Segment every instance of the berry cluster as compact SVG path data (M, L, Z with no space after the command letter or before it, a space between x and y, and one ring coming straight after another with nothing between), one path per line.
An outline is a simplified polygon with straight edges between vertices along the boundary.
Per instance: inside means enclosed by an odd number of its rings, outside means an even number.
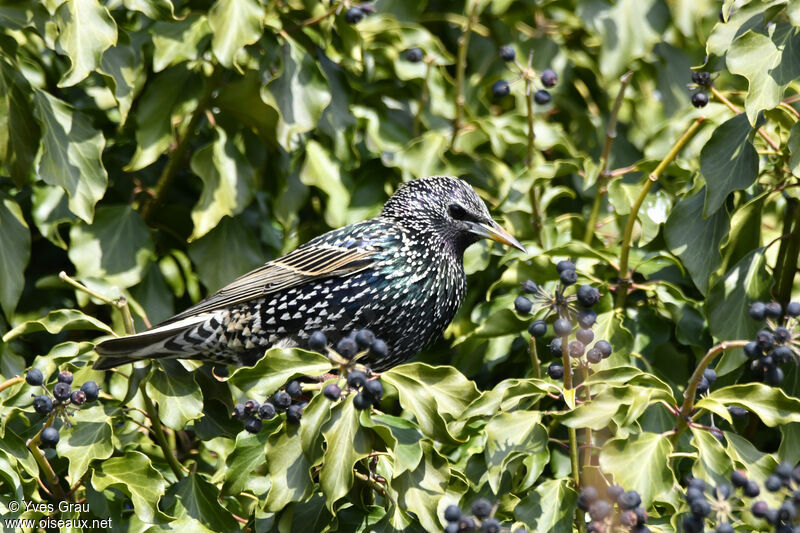
M511 45L505 45L499 48L499 55L502 61L513 66L512 71L520 75L520 79L525 79L532 81L537 77L535 71L529 66L525 68L516 61L516 53L514 49ZM557 74L551 69L545 69L537 78L543 87L535 92L533 96L534 101L540 105L547 105L553 98L547 89L553 87L557 84L558 78ZM510 94L510 84L505 80L499 80L492 85L492 94L494 98L499 99L506 97Z
M522 283L523 290L537 301L540 309L546 309L545 319L534 320L527 329L533 338L543 338L548 332L547 316L552 314L557 317L553 323L553 331L556 335L548 345L549 350L554 358L562 358L564 343L568 343L567 349L570 356L583 365L595 364L610 356L614 350L607 340L597 340L592 347L588 348L594 340L594 333L591 329L597 318L597 313L591 309L600 299L600 291L591 285L580 285L572 295L566 295L567 289L576 283L578 278L574 263L568 260L558 262L556 268L560 280L553 294L531 280L527 280ZM515 310L523 316L532 313L534 303L525 296L519 296L514 301ZM549 364L548 375L554 379L561 379L564 374L563 360ZM569 337L574 327L573 321L578 323L574 335L574 340L570 341Z
M592 486L586 486L580 491L577 504L579 508L589 514L591 521L587 528L588 533L608 533L620 531L628 531L632 533L646 533L651 530L646 526L647 514L645 510L641 505L642 499L636 491L625 491L620 485L609 485L605 491L605 496L601 497L597 489Z
M759 484L749 478L741 471L733 471L730 485L722 483L712 487L700 478L693 478L688 481L684 497L689 507L689 513L682 520L683 532L688 533L698 533L704 531L707 522L714 522L716 533L731 533L735 531L734 524L738 522L741 514L749 509L742 498L755 499L762 493ZM775 526L775 533L800 533L800 466L794 467L787 463L780 463L772 475L768 476L763 485L767 491L783 495L783 502L776 508L770 508L766 501L760 500L754 502L748 507L753 516L764 520L770 525ZM741 497L737 494L741 490Z
M352 330L347 336L342 337L337 343L334 351L328 347L328 341L326 335L321 331L314 331L308 339L308 348L313 351L330 356L334 355L350 363L354 363L359 359L368 355L376 359L382 359L388 356L388 345L381 339L377 338L371 330L367 329Z
M690 88L699 90L692 95L691 101L693 106L697 108L705 107L708 104L709 100L706 90L711 86L713 80L708 72L692 71L691 76L692 84L690 84Z
M798 360L798 340L800 336L800 302L791 302L786 306L785 313L780 303L772 301L767 303L761 302L754 302L749 308L749 314L752 319L766 322L765 327L758 332L755 339L744 347L745 354L752 360L751 369L755 376L771 385L778 385L784 380L784 372L778 365Z
M359 370L351 370L346 377L346 384L349 390L357 391L353 400L354 406L357 410L364 410L368 409L373 405L378 405L383 395L384 390L382 385L378 379L368 380L367 375L363 372ZM323 395L330 400L335 402L339 400L343 392L339 385L335 384L329 384L323 388Z
M247 399L242 403L236 404L232 414L236 419L244 421L244 429L251 433L257 433L262 429L263 421L272 419L280 413L285 412L287 422L296 424L300 422L303 409L309 403L303 400L304 393L300 382L292 380L283 389L274 393L271 399L262 403L252 399Z
M444 512L444 517L447 523L445 529L445 533L450 533L480 531L486 533L499 533L502 531L509 531L509 528L503 526L499 520L493 516L496 508L487 498L479 498L473 502L470 510L472 515L463 513L461 508L457 505L453 504L448 506ZM518 528L512 533L527 533L526 528Z
M52 418L60 415L68 427L71 425L67 417L71 413L66 406L78 407L88 402L95 402L99 396L99 388L95 381L88 381L82 384L80 388L73 390L73 374L68 371L61 371L57 376L57 381L52 390L52 398L44 383L43 373L38 369L34 368L27 371L25 379L30 386L41 386L45 393L40 395L33 395L33 408L38 414ZM59 441L59 431L54 427L50 425L42 430L40 437L41 447L54 447Z

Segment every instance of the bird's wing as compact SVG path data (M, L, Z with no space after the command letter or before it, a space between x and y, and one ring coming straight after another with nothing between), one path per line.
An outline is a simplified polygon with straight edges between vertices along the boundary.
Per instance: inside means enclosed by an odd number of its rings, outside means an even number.
M272 261L240 277L194 306L169 319L166 323L172 322L193 315L222 308L299 285L313 279L350 275L363 270L373 264L376 253L381 249L375 246L361 247L349 247L310 243L282 257Z

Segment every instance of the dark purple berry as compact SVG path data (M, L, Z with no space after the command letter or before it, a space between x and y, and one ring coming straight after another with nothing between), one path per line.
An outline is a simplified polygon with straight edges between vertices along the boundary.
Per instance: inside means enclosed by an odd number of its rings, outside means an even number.
M333 384L328 384L330 385L325 386L323 390L323 395L327 398L332 401L336 401L340 398L341 394L341 389L337 385Z
M248 415L245 410L244 404L236 404L233 409L232 415L237 419L242 420L246 419Z
M568 260L562 260L557 263L556 267L556 271L560 274L564 271L569 270L576 270L576 266L572 261Z
M763 302L757 301L749 305L748 312L749 316L753 319L759 321L763 321L766 317L766 306Z
M382 398L384 391L382 384L379 380L376 379L365 382L364 389L367 394L371 396L374 402L378 402Z
M595 487L589 485L580 490L579 494L577 504L579 508L585 511L588 511L592 503L598 500L599 494Z
M481 533L500 533L502 527L499 521L495 518L488 518L483 521L481 528Z
M447 522L458 522L461 517L461 508L457 505L451 504L445 509L444 513L444 517Z
M698 92L693 94L691 98L692 105L697 108L701 108L706 106L709 102L709 98L705 92Z
M553 87L557 84L558 78L557 74L551 69L546 69L541 73L540 78L541 81L544 86L549 88Z
M484 498L479 498L472 503L471 510L473 515L477 518L482 520L488 517L491 513L492 509L492 505L490 501Z
M354 357L358 351L358 348L355 340L349 337L344 337L337 342L336 348L336 352L340 355L346 359L350 359Z
M53 395L56 400L63 402L67 401L71 395L71 389L70 384L62 382L58 382L53 388Z
M573 357L577 358L582 356L585 350L584 344L577 340L575 341L571 341L568 346L569 354Z
M346 12L345 17L346 21L350 24L356 24L360 22L364 17L364 12L360 8L356 7L350 7Z
M549 377L556 380L562 379L564 375L564 368L562 364L556 363L551 363L548 368L547 372Z
M613 349L609 342L605 340L600 340L595 343L594 347L598 349L602 353L603 358L607 358L613 353Z
M640 505L642 500L638 492L634 491L628 491L620 495L617 502L620 507L624 509L632 509Z
M409 49L405 52L405 57L409 62L414 63L418 63L422 61L424 57L423 51L420 48L417 47Z
M760 358L763 354L762 350L755 341L752 341L747 343L744 347L744 352L748 358L753 359Z
M762 329L757 333L756 338L756 342L759 347L763 350L767 350L772 348L774 344L774 338L771 332L765 329Z
M764 486L769 492L776 492L780 490L783 484L783 483L780 477L774 474L772 474L765 479Z
M586 356L588 361L592 364L596 364L600 362L603 358L602 354L598 348L594 347L587 351Z
M40 437L40 442L42 447L54 447L58 443L60 438L58 432L55 428L51 427L47 427L42 430Z
M569 286L577 282L578 277L575 270L566 270L560 273L560 280L563 285Z
M731 476L731 482L735 488L742 488L746 486L748 479L746 475L742 471L738 470L734 470Z
M79 405L83 405L86 401L86 395L83 391L79 390L74 390L71 394L70 400L72 404Z
M499 52L500 58L505 62L514 61L515 57L515 52L514 48L510 45L505 45L500 47Z
M784 461L785 462L780 462L773 473L783 480L788 481L792 478L792 465Z
M703 518L707 516L711 513L711 507L708 501L704 499L696 499L691 502L690 508L692 515L699 518Z
M600 297L600 292L595 287L588 285L581 285L577 291L577 301L581 306L586 308L591 307L599 301Z
M585 345L587 345L594 340L594 332L590 329L578 329L576 332L576 339Z
M791 317L796 317L800 316L800 302L791 302L787 304L786 310L786 314Z
M310 335L308 342L308 348L312 351L323 353L326 351L327 343L327 338L323 332L319 331L315 331Z
M525 292L529 294L537 294L539 289L537 284L531 280L527 280L522 283L522 287Z
M360 329L357 333L355 338L357 345L360 350L364 350L370 347L375 342L376 338L374 334L371 330L367 329Z
M348 374L347 379L347 384L351 387L357 389L361 388L367 381L366 376L362 371L357 370L353 370Z
M536 320L530 324L528 330L531 335L536 338L543 337L547 332L547 323L543 320Z
M777 343L781 344L785 343L791 339L791 334L788 329L782 326L778 326L774 331L774 337Z
M52 401L50 397L46 395L39 395L34 397L33 404L34 409L38 414L43 415L48 415L52 411L53 405Z
M597 314L595 311L588 309L583 309L578 312L577 320L580 326L587 329L592 327L595 323L597 318Z
M771 385L776 386L782 383L784 379L784 373L782 369L776 366L770 368L765 371L764 376L764 380L767 384Z
M766 502L762 501L757 501L752 505L751 510L752 514L756 517L760 518L764 518L768 512L769 508Z
M745 496L752 498L757 497L760 493L760 488L756 482L752 480L748 480L744 487L744 491Z
M388 355L389 350L388 346L384 340L380 339L376 339L370 348L370 353L379 359L384 358Z
M64 370L66 371L61 371L57 376L57 382L61 383L65 383L69 385L71 385L73 381L73 374L69 371Z
M287 422L296 424L300 422L302 415L303 408L301 404L293 404L288 407L286 411Z
M603 520L611 513L612 507L607 501L602 499L598 499L591 504L589 508L589 513L590 517L594 520Z
M552 357L562 357L562 339L559 337L554 337L548 345L548 348Z
M554 333L560 337L564 337L568 335L572 330L572 323L568 319L564 318L559 318L555 320L553 325Z
M263 420L268 420L273 418L277 415L275 406L270 402L265 402L259 406L258 412L258 416Z
M692 81L697 84L703 86L708 86L710 83L710 74L707 72L693 71L691 75Z
M277 410L282 411L286 410L292 403L291 397L284 391L277 391L273 396L272 403Z
M547 90L541 89L535 92L534 97L534 101L539 105L545 105L549 103L552 99L551 94Z
M510 94L510 87L507 81L503 80L499 80L492 85L492 91L493 97L498 99L506 97Z
M364 391L359 391L355 396L353 402L354 406L356 410L364 410L368 409L372 406L373 402L372 398Z
M768 318L779 319L781 318L783 313L781 304L775 301L771 301L766 304L766 315Z
M261 430L262 426L262 421L255 417L249 417L244 424L244 428L247 432L255 434Z
M244 402L244 411L246 415L253 415L258 412L260 405L258 401L249 399Z
M716 382L717 378L717 374L714 369L708 368L704 370L703 374L703 378L704 378L708 381L709 385L713 385Z
M84 383L79 389L85 393L87 402L92 402L97 400L99 396L99 388L95 381L88 381Z
M523 296L518 296L514 301L514 305L516 312L522 315L527 315L531 312L532 308L532 302Z
M607 499L613 502L617 501L620 495L624 493L624 489L619 485L609 485L606 490L606 495Z
M43 374L39 369L33 368L27 371L25 379L28 384L32 386L38 386L42 385L43 381Z
M294 399L301 397L303 394L301 383L295 380L291 380L286 387L286 392Z

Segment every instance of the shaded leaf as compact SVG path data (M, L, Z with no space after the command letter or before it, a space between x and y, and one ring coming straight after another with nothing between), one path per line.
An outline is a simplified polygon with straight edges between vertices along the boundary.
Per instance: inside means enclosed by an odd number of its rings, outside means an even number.
M176 484L171 486L165 499L165 506L171 515L177 518L192 518L217 532L239 531L238 524L231 515L218 501L219 493L218 489L198 474L193 473L184 477Z
M145 523L152 523L155 517L160 514L158 507L158 502L165 492L166 482L159 472L153 467L149 458L140 452L133 450L128 450L123 456L110 458L102 463L101 467L92 473L91 483L95 490L102 491L110 487L120 490L131 498L136 516Z
M713 215L723 204L729 193L749 187L756 180L758 171L758 156L751 142L752 129L745 116L740 113L717 127L712 136L702 149L700 157L700 169L706 181L706 203L703 213L704 218Z
M641 495L644 506L649 506L659 495L670 490L675 482L674 476L669 466L669 455L672 451L672 446L667 436L650 433L637 433L625 438L617 438L607 441L600 450L599 459L600 466L603 472L614 475L614 482L623 486L627 490L636 490Z
M260 358L253 367L243 367L235 370L227 381L240 389L251 397L271 395L291 379L298 376L317 376L327 373L332 367L332 362L324 355L299 349L283 348L271 348L266 351L264 357Z
M39 144L41 133L38 125L34 119L32 101L32 90L29 84L20 71L3 59L0 59L0 163L18 186L24 184L32 174L34 161Z
M25 284L24 272L30 257L31 237L21 209L15 202L9 199L3 199L0 203L0 254L0 270L3 274L0 278L0 306L8 318L12 317Z
M330 418L321 430L327 445L323 457L319 480L328 508L333 509L335 503L349 491L353 484L353 469L357 461L367 456L372 450L370 433L359 424L359 413L352 404L354 395L350 394L345 401L339 403L332 409Z
M74 425L70 430L61 430L61 437L57 445L58 456L69 459L69 475L72 483L76 483L86 471L90 463L96 459L106 459L110 457L115 449L112 440L112 430L110 418L104 413L103 407L96 405L88 408L83 408L76 412L71 419Z
M532 484L541 473L549 461L548 436L546 429L539 422L539 417L528 411L514 411L500 414L492 418L486 426L486 447L484 452L487 469L489 484L496 495L500 492L501 479L511 461L519 457L524 457L530 461L526 465L528 469L527 476Z
M164 425L175 430L183 430L193 420L201 418L203 405L202 393L192 374L185 370L183 366L173 361L161 361L164 371L155 370L146 384L147 393L158 405L159 416Z
M514 517L531 527L534 533L573 533L572 525L575 514L575 509L577 501L577 493L569 487L569 481L565 479L550 479L545 481L523 499L514 509Z
M104 51L115 44L117 40L117 27L107 8L95 0L71 0L61 4L55 14L59 32L56 42L56 50L68 56L71 63L70 69L66 71L59 82L59 87L69 87L81 81L100 66L101 58Z
M237 66L236 57L244 46L255 43L260 37L262 32L262 19L264 15L264 9L257 0L217 0L209 12L208 21L212 31L212 49L222 65L228 67Z
M726 407L733 405L742 407L752 412L761 419L764 424L771 427L779 426L793 422L800 422L800 399L789 396L782 390L760 383L748 383L732 385L711 391L707 397L703 398L695 404L695 407L709 410L731 422L731 416Z
M75 309L61 309L49 312L45 317L39 319L26 321L4 334L3 339L4 342L21 335L43 331L46 331L51 334L56 334L62 331L86 329L103 331L109 334L114 334L109 326L102 322Z

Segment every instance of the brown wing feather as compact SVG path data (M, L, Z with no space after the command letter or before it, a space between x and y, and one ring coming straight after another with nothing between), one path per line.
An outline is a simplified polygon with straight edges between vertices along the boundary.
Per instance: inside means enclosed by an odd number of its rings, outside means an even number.
M302 247L278 259L272 261L240 277L194 306L171 318L165 324L196 314L222 308L275 292L296 286L316 278L349 275L368 268L372 263L373 257L378 250L374 248L346 248L322 244Z

